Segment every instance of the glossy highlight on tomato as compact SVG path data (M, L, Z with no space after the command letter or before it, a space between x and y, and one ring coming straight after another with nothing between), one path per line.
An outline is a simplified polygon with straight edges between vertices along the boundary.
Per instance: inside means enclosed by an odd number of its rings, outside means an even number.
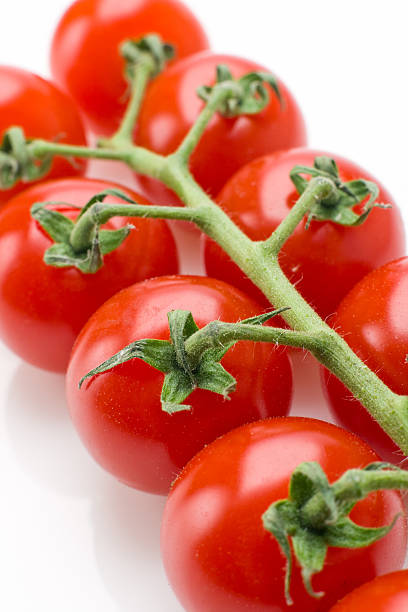
M399 572L394 572L377 578L363 585L348 595L334 606L329 612L403 612L408 609L408 570L404 570Z
M206 35L199 22L185 5L177 0L77 0L68 9L61 19L54 35L51 51L51 63L52 73L56 81L75 98L94 132L104 135L109 135L117 129L125 109L128 87L124 75L124 61L119 52L120 43L128 39L138 39L148 34L157 33L164 41L175 45L176 57L181 58L209 47Z
M61 91L52 83L32 73L22 69L8 66L0 66L0 140L2 140L6 130L14 126L22 127L27 138L32 139L42 139L78 145L87 145L82 121L74 101ZM70 177L83 174L87 163L83 160L70 161L61 157L57 157L53 160L51 169L46 178ZM27 188L27 184L19 183L13 188L6 190L0 190L0 205Z
M286 242L280 254L279 259L282 269L303 296L323 318L333 313L341 300L362 277L386 262L401 256L405 253L405 242L403 225L400 211L389 193L366 171L347 159L324 152L303 148L280 152L255 160L236 173L225 186L217 197L218 204L252 240L264 240L272 233L289 212L299 197L288 173L297 165L312 167L315 157L324 155L335 159L339 169L340 177L344 182L360 178L373 181L381 187L378 202L392 204L392 209L374 208L364 223L356 227L347 227L329 222L313 221L306 230L306 218L298 227ZM228 281L258 300L265 301L260 291L229 258L217 244L205 236L204 241L204 255L207 274Z
M408 365L406 358L408 351L408 258L404 257L385 265L369 274L357 284L341 303L331 324L344 338L349 345L366 364L373 371L397 394L408 395ZM389 437L372 418L362 405L358 402L335 376L322 368L323 386L333 415L340 424L358 434L369 442L383 458L394 463L400 463L404 458L399 450Z
M193 175L206 192L214 197L231 176L243 166L255 158L277 150L304 145L306 141L305 125L301 112L295 100L283 82L278 80L282 101L270 90L270 102L264 110L257 114L227 118L217 113L210 123L192 156L190 167ZM233 56L203 52L177 62L156 79L147 93L141 113L138 131L138 143L158 153L166 155L172 153L182 141L205 104L197 95L197 89L203 85L213 85L215 78L217 65L223 64L228 66L234 78L238 78L247 73L256 71L271 72L251 61ZM159 202L171 204L177 201L174 195L154 179L142 179L149 195Z
M284 596L285 559L276 540L263 527L261 516L272 502L288 497L289 479L294 469L304 461L318 461L331 482L352 467L362 467L378 459L375 453L358 437L323 421L293 417L269 419L246 425L228 433L209 445L190 461L173 485L164 510L161 538L163 559L168 579L186 612L287 612L326 612L338 599L357 586L379 574L400 569L404 561L407 534L405 522L400 518L387 537L368 547L359 549L329 548L325 568L312 578L315 591L325 591L325 597L316 600L306 593L297 564L292 571L291 594L295 605L287 607ZM391 521L395 514L402 511L402 499L396 491L374 493L356 505L351 514L353 520L363 526L381 526Z
M91 317L75 343L67 375L67 397L73 422L86 446L95 459L118 479L133 487L154 493L167 494L171 483L184 465L206 444L238 425L269 416L288 414L292 393L291 365L284 349L269 345L238 342L222 359L223 366L237 381L237 387L228 400L209 391L197 389L188 397L192 410L170 415L162 411L160 400L163 374L140 360L134 359L90 379L78 389L80 379L98 365L135 340L146 338L169 339L167 312L177 309L190 310L199 328L216 319L232 322L260 314L262 308L238 290L220 281L204 277L174 276L152 279L132 286L110 299Z
M105 256L103 267L94 274L84 274L76 268L56 268L43 263L44 252L53 242L30 214L30 208L35 202L58 201L73 205L57 210L75 219L79 211L74 206L83 206L97 193L109 188L118 188L115 184L97 180L74 178L40 183L23 192L10 201L0 212L0 338L21 358L38 367L48 370L60 372L65 371L72 346L78 333L92 313L118 290L149 277L178 271L178 261L175 243L167 224L162 220L114 218L104 228L117 229L131 222L134 228L119 248ZM150 204L143 197L126 189L120 188L125 194L142 204ZM105 202L116 202L121 201L109 195Z

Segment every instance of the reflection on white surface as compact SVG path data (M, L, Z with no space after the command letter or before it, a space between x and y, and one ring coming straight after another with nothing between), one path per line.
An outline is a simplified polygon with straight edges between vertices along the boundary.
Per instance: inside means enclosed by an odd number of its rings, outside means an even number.
M154 496L132 490L110 479L103 495L93 500L90 518L94 532L94 545L97 568L108 592L123 612L134 612L138 610L154 612L164 609L169 612L182 612L182 608L168 587L160 557L160 523L165 501L164 497Z
M94 610L99 599L98 610L142 610L149 612L159 611L164 600L168 612L181 612L181 608L169 589L161 565L159 545L160 521L165 500L161 497L144 494L125 487L106 474L90 459L73 430L65 405L63 377L41 371L19 363L6 386L2 433L6 444L1 447L7 461L1 461L6 469L3 490L8 490L7 505L1 509L10 530L1 535L3 542L9 537L14 556L9 558L5 591L18 589L12 610L39 610L41 602L48 601L61 610ZM22 592L16 585L21 583L25 586ZM61 588L66 595L60 602ZM32 580L32 567L37 578Z
M95 490L101 480L102 472L91 463L71 424L65 400L64 377L42 371L21 362L10 381L5 404L5 425L11 447L17 464L33 482L61 495L76 498L87 497L90 490Z

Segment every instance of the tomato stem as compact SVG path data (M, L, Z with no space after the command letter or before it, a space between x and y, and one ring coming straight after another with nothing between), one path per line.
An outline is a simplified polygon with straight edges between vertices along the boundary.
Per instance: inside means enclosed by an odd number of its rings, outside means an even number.
M236 82L232 81L226 81L216 85L213 89L207 102L193 125L172 157L177 159L187 166L190 158L205 130L214 115L220 108L225 101L237 93L237 87Z
M52 155L47 154L38 159L32 152L29 146L23 128L14 126L9 128L4 134L0 147L0 189L11 189L19 180L30 181L37 180L44 177L49 172L52 162Z
M114 147L127 146L133 143L133 134L148 83L155 71L155 66L151 57L147 53L134 70L134 77L131 82L131 97L122 122L119 128L111 139L99 141L102 146L107 148Z
M285 243L292 234L298 225L311 210L315 204L331 196L335 191L335 186L332 180L321 177L311 179L306 189L288 214L268 239L264 241L265 252L277 256Z
M257 342L264 342L307 349L311 350L317 347L318 339L310 334L291 330L272 327L256 326L243 323L229 323L218 321L213 321L188 338L185 343L185 349L192 367L198 362L205 351L214 348L218 349L226 344L242 340L247 340ZM279 314L287 309L281 309L276 313Z
M389 464L383 464L388 469L374 470L368 470L351 469L344 473L332 486L332 490L337 504L344 507L357 501L363 499L371 492L382 490L403 490L408 489L408 472Z
M85 146L80 146L58 143L49 142L44 140L38 139L28 144L28 148L34 157L41 159L49 155L55 156L84 158L95 159L102 159L116 161L124 161L124 155L123 151L119 150L99 148L93 148Z
M92 205L78 220L74 225L70 238L70 242L73 249L78 252L82 252L88 248L92 242L96 229L114 217L133 217L156 218L189 221L200 225L200 220L202 213L201 209L193 210L182 207L140 205L135 202L133 204L122 204L100 203L99 202Z
M147 86L149 80L158 75L165 67L168 61L174 57L174 46L164 42L157 34L150 34L138 40L125 40L120 47L120 52L126 63L125 75L130 84L131 96L124 116L119 128L111 139L103 140L99 143L106 148L131 145L133 141L133 134Z

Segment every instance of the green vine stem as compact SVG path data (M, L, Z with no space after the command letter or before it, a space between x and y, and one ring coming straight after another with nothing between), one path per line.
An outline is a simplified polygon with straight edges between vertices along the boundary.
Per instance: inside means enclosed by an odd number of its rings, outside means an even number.
M89 248L92 241L96 226L102 225L114 217L142 217L189 221L200 225L200 220L203 212L200 209L192 210L182 207L152 206L149 205L97 203L92 205L78 221L74 226L70 236L70 242L74 250L79 252Z
M263 246L265 252L273 257L277 257L280 251L297 226L310 211L313 206L313 198L318 202L328 198L334 190L334 185L330 180L318 178L310 181L307 197L301 196L295 206L294 206L269 238L264 241Z
M140 110L146 87L154 71L154 62L147 57L143 62L141 62L139 68L135 72L135 78L132 80L130 101L128 105L122 122L118 130L110 140L100 142L104 147L118 147L125 146L132 144L134 127Z
M141 174L158 179L175 192L190 212L199 212L196 219L192 213L190 219L196 221L201 230L217 242L277 309L291 307L281 315L293 330L314 339L310 343L305 341L303 345L311 351L316 358L339 378L401 449L408 456L408 397L396 395L357 357L342 338L321 319L285 276L278 263L279 250L306 213L329 195L335 186L331 178L315 177L310 180L308 185L289 215L267 240L260 242L251 241L210 198L194 180L188 169L189 156L194 149L206 127L225 100L237 96L237 82L226 80L213 87L208 96L207 102L197 121L173 155L165 157L139 147L117 141L113 150L111 143L106 148L90 149L36 140L27 144L32 155L42 158L55 155L112 159L126 163L130 168ZM165 218L181 219L180 209L161 209ZM157 206L145 211L146 216L159 214ZM269 332L257 330L256 334ZM131 211L126 207L127 217Z
M118 151L110 148L93 148L85 146L55 143L39 139L31 141L27 146L33 157L34 157L40 160L49 155L53 156L72 157L80 157L88 159L98 159L125 162L126 164L126 157L123 150Z
M138 40L127 40L120 46L120 52L125 61L125 72L130 88L130 100L121 123L116 133L109 139L99 141L101 146L109 148L121 147L133 144L133 134L148 82L165 68L168 61L174 57L175 50L172 45L165 43L157 34L150 34Z
M213 92L191 129L187 134L176 152L172 157L187 166L191 155L196 147L206 128L213 116L220 108L227 99L237 93L229 80L214 88Z
M202 328L187 339L185 343L185 350L192 368L199 362L201 357L207 350L214 349L218 349L223 346L242 340L249 340L255 342L266 342L310 350L314 350L317 346L318 340L311 334L275 327L270 327L256 326L245 323L228 323L220 321L213 321ZM276 312L280 314L289 309L282 309Z

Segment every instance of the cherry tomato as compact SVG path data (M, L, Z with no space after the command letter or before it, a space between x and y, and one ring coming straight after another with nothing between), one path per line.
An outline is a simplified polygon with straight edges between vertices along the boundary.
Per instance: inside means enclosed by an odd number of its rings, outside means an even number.
M167 313L174 309L190 310L199 328L216 319L232 322L259 314L260 306L236 289L220 281L203 277L176 276L153 279L132 286L113 297L94 314L82 331L74 347L67 375L67 396L73 421L84 443L97 461L120 480L133 487L155 493L166 494L177 473L203 446L227 431L243 423L274 415L283 415L288 412L292 390L291 368L286 352L266 344L238 343L225 355L221 364L237 379L237 387L228 400L209 391L195 390L187 399L194 409L170 415L162 411L160 400L163 374L138 359L127 362L91 379L78 390L78 381L89 371L135 340L144 338L169 339Z
M109 134L117 129L125 109L128 86L124 77L124 62L119 53L119 46L125 39L138 39L147 34L158 33L164 41L175 45L177 57L181 58L193 53L206 49L208 45L207 37L198 21L186 6L177 0L77 0L68 9L62 18L54 35L51 52L51 61L52 73L56 81L73 96L86 116L92 129L97 133Z
M38 76L27 71L12 67L0 66L0 139L2 140L6 130L13 126L19 126L23 128L27 138L33 139L37 138L85 146L86 142L83 126L79 114L73 101L50 82ZM72 161L57 157L53 160L52 167L46 178L56 178L83 174L86 166L85 162L81 160ZM0 204L5 202L27 187L22 182L11 189L0 191Z
M404 561L406 541L406 526L401 518L386 537L367 548L355 549L329 548L324 570L313 577L313 589L326 592L322 599L311 598L305 591L298 566L294 567L290 590L295 604L288 609L284 596L285 560L277 542L263 527L261 516L272 502L288 497L288 486L291 473L302 461L318 461L331 481L335 480L346 470L353 467L362 467L376 459L375 453L357 437L333 425L318 420L292 417L271 419L246 425L228 433L209 445L190 461L172 487L163 516L161 543L164 564L170 582L186 612L282 612L290 609L294 612L323 612L351 589L380 574L401 568ZM395 514L402 511L402 501L397 491L374 493L356 505L351 514L353 520L363 526L380 526L391 521Z
M304 121L296 102L284 84L278 81L283 100L282 105L270 90L270 104L259 114L226 118L218 113L207 128L191 160L192 173L203 188L213 196L217 194L229 178L240 168L257 157L277 150L306 144ZM190 57L176 63L157 78L147 93L140 117L138 139L140 144L161 154L169 154L175 150L193 124L204 104L197 95L196 91L200 86L214 84L217 64L226 64L235 78L254 71L268 71L247 59L204 52ZM150 195L165 203L175 203L175 196L151 179L144 179L144 184Z
M402 612L408 609L408 569L403 571L395 572L379 577L361 586L348 595L334 606L329 612Z
M53 243L50 238L30 215L30 208L35 202L61 201L82 207L95 193L118 186L103 181L75 178L45 182L34 186L12 199L0 212L0 294L0 336L9 347L25 360L41 368L54 371L65 371L73 343L80 330L92 313L105 301L119 290L137 281L160 274L176 272L178 268L175 243L169 229L164 221L116 218L106 224L106 228L117 229L130 222L135 226L121 246L104 257L104 266L96 274L84 274L74 267L64 268L51 267L43 262L44 251ZM125 193L141 204L148 204L147 200L123 188ZM69 209L61 211L73 218L78 214L78 209ZM110 196L106 201L119 201Z
M408 365L405 358L408 353L408 257L387 264L369 274L357 284L341 303L331 324L344 338L349 345L367 365L371 369L397 394L408 395ZM334 417L340 424L357 433L371 444L382 457L395 463L402 460L401 452L364 408L335 376L322 369L324 389Z
M404 254L404 231L400 213L388 192L381 186L379 201L392 204L392 209L374 208L363 224L355 227L347 227L329 222L312 221L309 229L305 229L306 219L295 231L284 246L280 255L280 262L285 273L309 303L324 317L332 313L345 295L363 276L384 263ZM220 205L250 238L256 240L266 239L286 216L299 196L289 176L290 170L296 165L311 167L315 158L322 155L334 157L330 154L302 148L289 151L283 151L254 161L243 168L227 183L217 198ZM204 246L206 272L210 275L225 280L238 287L256 299L266 301L260 292L228 257L219 246L205 237ZM367 172L348 160L335 156L341 178L344 182L360 178L376 181Z

